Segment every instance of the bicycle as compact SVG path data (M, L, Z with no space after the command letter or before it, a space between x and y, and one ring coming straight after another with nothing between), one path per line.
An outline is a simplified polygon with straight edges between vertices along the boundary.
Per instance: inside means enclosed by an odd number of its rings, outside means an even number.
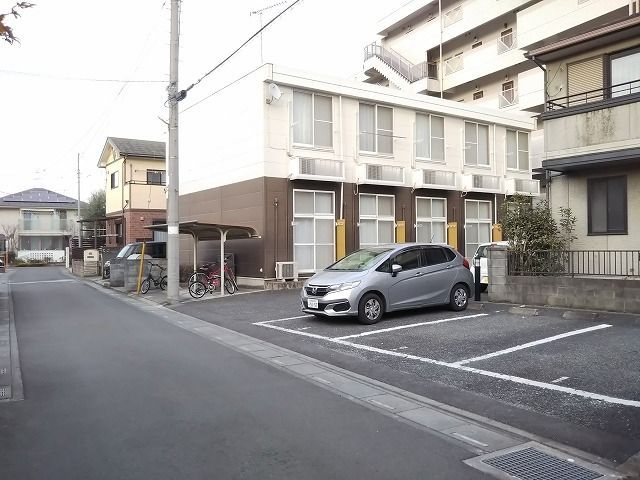
M188 280L189 292L193 298L201 298L209 290L211 293L219 287L221 278L220 273L220 267L216 264L205 264L197 270L199 271L193 273ZM224 283L225 289L229 294L234 294L238 289L235 277L231 269L225 261L225 279Z
M140 290L142 294L146 294L149 290L152 281L156 288L159 286L161 290L165 290L167 286L167 276L163 275L165 268L158 264L154 263L150 263L150 267L149 272L146 278L141 282ZM155 278L152 274L153 267L156 267L160 269L159 275Z

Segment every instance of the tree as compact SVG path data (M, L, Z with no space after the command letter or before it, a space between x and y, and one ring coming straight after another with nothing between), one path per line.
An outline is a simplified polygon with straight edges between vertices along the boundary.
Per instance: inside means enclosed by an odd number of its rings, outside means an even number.
M101 218L105 217L106 213L106 199L104 190L99 190L92 193L86 206L82 211L82 219L92 219Z
M6 239L8 240L8 250L15 250L16 237L15 239L18 228L18 225L14 224L8 224L10 225L3 224L2 229Z
M18 38L14 35L12 27L5 24L6 17L18 18L20 14L19 10L34 7L32 6L36 5L28 2L17 2L11 9L11 11L6 13L0 14L0 38L11 44L15 42L19 42Z
M534 205L529 197L517 194L504 203L502 207L502 230L509 243L509 249L514 252L513 256L516 269L527 273L544 272L566 272L570 254L565 251L571 248L571 242L577 238L574 234L576 219L570 208L560 207L558 221L554 220L553 213L546 200L541 201Z

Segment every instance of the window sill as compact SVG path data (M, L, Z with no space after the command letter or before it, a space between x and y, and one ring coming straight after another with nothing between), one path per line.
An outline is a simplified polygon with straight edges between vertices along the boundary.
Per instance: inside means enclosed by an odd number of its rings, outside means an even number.
M529 169L522 170L516 169L511 169L507 168L506 171L506 173L517 174L531 174L531 170Z
M437 159L423 158L416 157L415 160L417 162L433 164L437 164L442 165L446 164L446 159L444 160Z
M297 149L312 151L315 151L331 153L335 153L334 148L332 147L317 147L312 145L300 144L292 144L292 148Z
M621 236L628 235L628 231L624 231L626 232L609 232L597 233L590 232L586 235L590 237L603 236Z
M491 164L487 165L474 165L464 163L464 168L476 168L484 170L491 170L492 168Z
M359 153L360 155L365 157L376 158L393 159L395 158L393 154L389 154L373 152L368 152L360 151Z

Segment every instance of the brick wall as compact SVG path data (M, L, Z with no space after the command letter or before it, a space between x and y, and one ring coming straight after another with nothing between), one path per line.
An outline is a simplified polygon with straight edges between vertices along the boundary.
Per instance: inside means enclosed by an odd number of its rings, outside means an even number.
M153 232L145 227L152 224L154 220L159 220L166 221L166 211L132 210L125 212L124 216L125 220L125 243L131 243L145 240L150 242L153 238Z
M505 246L497 246L488 248L489 288L489 301L534 305L611 311L615 312L640 313L640 279L601 278L597 277L543 276L509 276L507 266L507 251Z

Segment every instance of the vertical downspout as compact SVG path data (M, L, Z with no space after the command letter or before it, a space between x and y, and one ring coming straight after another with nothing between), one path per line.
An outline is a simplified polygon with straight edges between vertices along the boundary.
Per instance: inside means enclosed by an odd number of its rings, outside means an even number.
M444 74L443 51L442 47L443 39L443 28L442 5L442 0L439 0L438 4L439 12L440 33L439 52L440 59L439 60L440 66L438 74L440 82L440 98L443 99L443 78Z
M345 174L344 166L345 167L343 144L343 121L342 116L343 112L342 103L342 94L339 97L339 124L340 146L340 158L342 162L343 168L343 178ZM340 201L340 214L339 218L343 220L344 192L344 181L341 182Z

